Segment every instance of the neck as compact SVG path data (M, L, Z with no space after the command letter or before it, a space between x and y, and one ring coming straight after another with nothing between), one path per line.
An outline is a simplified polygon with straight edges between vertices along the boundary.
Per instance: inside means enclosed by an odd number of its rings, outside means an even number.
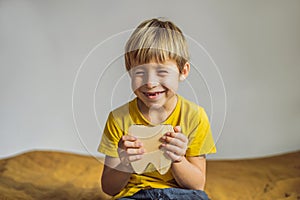
M144 116L153 124L159 124L166 120L169 115L167 111L162 108L160 109L150 109L148 113L145 115Z
M176 94L172 99L168 100L170 101L167 106L157 107L150 107L150 108L141 101L138 98L138 106L141 112L146 119L153 124L159 124L165 121L171 114L175 108L178 100Z

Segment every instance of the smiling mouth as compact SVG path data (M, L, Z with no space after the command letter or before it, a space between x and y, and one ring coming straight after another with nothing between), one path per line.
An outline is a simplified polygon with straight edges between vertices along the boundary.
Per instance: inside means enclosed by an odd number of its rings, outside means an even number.
M152 96L152 98L157 96L165 92L166 91L161 91L159 92L143 92L144 95L151 98Z

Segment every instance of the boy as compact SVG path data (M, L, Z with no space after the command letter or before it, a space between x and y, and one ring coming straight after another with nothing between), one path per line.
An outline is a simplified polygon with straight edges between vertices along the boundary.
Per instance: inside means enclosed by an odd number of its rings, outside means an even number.
M132 89L136 95L135 99L111 112L108 117L100 145L98 150L106 155L104 168L101 180L103 191L117 199L209 199L204 191L206 164L205 155L216 151L212 136L208 119L204 109L176 94L179 83L187 77L190 71L189 56L186 41L180 29L170 21L163 21L159 19L151 19L141 23L131 35L125 46L125 65L131 79ZM131 163L141 159L147 151L140 140L128 133L129 126L136 125L154 126L160 124L168 124L173 126L175 131L166 133L160 138L161 143L160 148L172 162L171 166L167 173L162 175L156 169L139 174L134 173Z

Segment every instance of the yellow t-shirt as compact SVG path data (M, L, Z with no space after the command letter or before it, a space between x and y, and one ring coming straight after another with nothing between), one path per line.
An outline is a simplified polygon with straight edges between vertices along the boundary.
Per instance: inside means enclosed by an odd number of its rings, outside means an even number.
M171 114L162 124L169 124L173 126L181 126L182 133L186 135L189 141L186 156L197 156L216 152L215 146L211 132L208 118L203 108L193 103L178 95L178 99L177 104L174 110ZM134 124L147 125L152 125L141 113L138 108L137 101L137 97L135 99L124 105L116 109L109 114L98 151L112 157L118 157L117 149L120 138L125 134L127 134L129 127ZM157 171L140 174L141 175L133 173L126 187L122 189L119 194L116 195L115 198L130 196L144 188L162 188L179 187L171 173L171 169L170 169L166 174L162 175Z

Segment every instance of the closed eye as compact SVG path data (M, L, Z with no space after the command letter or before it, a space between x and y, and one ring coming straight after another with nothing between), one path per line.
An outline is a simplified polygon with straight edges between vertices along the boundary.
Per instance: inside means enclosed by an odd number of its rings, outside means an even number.
M167 74L169 72L166 70L159 70L158 73L161 74Z
M144 75L144 72L142 71L136 71L134 74L138 76Z

